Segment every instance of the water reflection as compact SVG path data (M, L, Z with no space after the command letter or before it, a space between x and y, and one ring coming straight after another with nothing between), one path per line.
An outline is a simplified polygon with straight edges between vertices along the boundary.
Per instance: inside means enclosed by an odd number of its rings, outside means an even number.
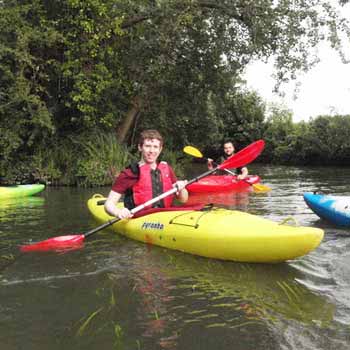
M273 331L282 322L287 325L297 322L307 326L325 328L332 322L335 308L327 299L312 291L296 280L303 277L303 273L288 264L272 265L263 265L228 263L194 257L175 252L168 252L155 246L150 249L138 249L126 276L125 270L116 268L105 274L103 284L96 293L99 301L95 308L90 308L72 330L81 336L89 337L93 334L93 342L98 343L103 338L112 336L114 325L123 330L124 338L129 339L138 334L137 340L142 347L151 348L149 342L157 343L157 348L172 348L212 349L215 343L220 346L217 336L225 333L225 339L219 348L227 349L232 347L224 344L229 329L231 338L240 337L243 345L253 336L264 344L268 341L269 348L278 348ZM131 325L124 317L125 313L135 321Z
M15 222L27 221L28 219L36 216L38 217L43 213L35 209L42 209L45 202L45 199L41 197L22 197L24 198L4 199L0 201L0 213L1 223L17 221Z
M23 239L23 232L29 231L39 225L44 215L44 207L45 199L40 197L26 197L22 198L1 200L0 203L0 263L0 272L4 265L7 266L14 258L14 247L17 247Z

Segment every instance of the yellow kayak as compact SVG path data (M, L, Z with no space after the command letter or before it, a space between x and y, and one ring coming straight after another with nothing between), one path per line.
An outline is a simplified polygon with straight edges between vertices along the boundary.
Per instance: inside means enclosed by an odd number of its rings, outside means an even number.
M277 263L297 258L306 254L318 247L323 238L323 230L316 228L284 225L244 212L213 207L200 210L188 210L162 211L135 218L122 220L112 225L113 230L127 237L150 244L181 251L205 257L242 262L267 263ZM89 210L101 224L113 218L105 212L103 204L105 199L102 195L95 195L87 201Z

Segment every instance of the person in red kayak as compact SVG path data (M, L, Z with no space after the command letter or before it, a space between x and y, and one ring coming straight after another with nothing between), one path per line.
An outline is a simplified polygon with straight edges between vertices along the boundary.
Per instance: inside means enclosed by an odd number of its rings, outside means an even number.
M235 149L232 141L225 141L223 145L223 149L224 153L216 163L220 164L224 161L230 157L235 153ZM237 180L241 180L246 178L248 175L248 170L245 166L240 168L235 169L228 169L228 170L236 175L237 173ZM214 163L213 159L208 158L208 169L213 169L214 165ZM228 174L224 170L220 170L220 174Z
M182 203L185 203L188 198L188 193L185 187L188 181L178 181L173 170L170 165L163 161L159 162L157 161L163 146L163 138L157 130L145 130L140 135L138 145L138 149L141 154L141 160L137 163L133 163L121 172L114 182L111 190L105 203L105 212L120 219L132 217L130 210L139 205L177 186L176 198ZM171 195L153 204L153 207L170 207L175 196ZM117 208L116 205L123 194L124 196L124 208Z

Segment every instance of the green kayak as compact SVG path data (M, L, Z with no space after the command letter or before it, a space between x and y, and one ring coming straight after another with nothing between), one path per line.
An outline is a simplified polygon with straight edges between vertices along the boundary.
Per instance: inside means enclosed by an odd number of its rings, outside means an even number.
M15 198L31 196L36 194L44 190L45 186L44 184L27 184L29 185L24 185L4 186L0 186L0 201L4 199L8 199Z

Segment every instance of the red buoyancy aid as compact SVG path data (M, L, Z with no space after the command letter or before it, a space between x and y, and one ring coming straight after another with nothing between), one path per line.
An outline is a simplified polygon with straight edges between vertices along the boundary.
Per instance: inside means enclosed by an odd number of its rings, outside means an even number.
M133 187L133 197L135 205L136 206L140 205L153 198L153 191L151 173L151 166L147 164L143 164L139 166L139 179L137 183ZM163 189L163 193L173 188L173 186L170 174L170 166L165 162L163 161L158 164L157 168L160 172ZM165 207L170 207L174 198L174 195L170 195L163 199Z

